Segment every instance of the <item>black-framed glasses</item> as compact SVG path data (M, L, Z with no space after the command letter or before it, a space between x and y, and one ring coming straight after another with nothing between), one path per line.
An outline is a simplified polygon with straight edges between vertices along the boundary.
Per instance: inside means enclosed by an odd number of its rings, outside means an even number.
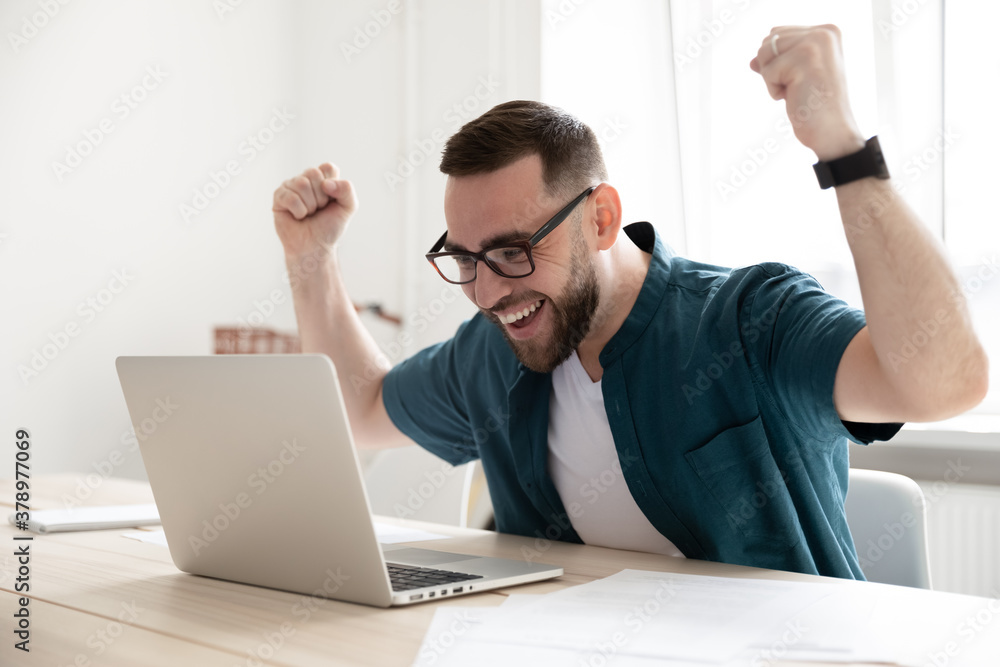
M479 252L461 251L440 251L444 244L447 236L446 231L425 256L443 279L454 284L465 284L476 280L478 262L482 261L492 270L499 275L510 278L519 278L529 276L535 269L532 254L533 247L567 218L574 208L590 194L597 186L591 186L579 195L551 218L528 240L502 243L485 249Z

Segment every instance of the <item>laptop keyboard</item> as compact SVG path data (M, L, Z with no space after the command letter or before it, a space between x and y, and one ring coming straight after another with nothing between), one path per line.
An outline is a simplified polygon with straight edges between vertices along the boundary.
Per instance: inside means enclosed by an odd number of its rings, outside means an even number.
M444 570L403 565L391 563L387 563L391 586L394 591L402 591L420 588L437 586L459 582L483 578L481 575L476 575Z

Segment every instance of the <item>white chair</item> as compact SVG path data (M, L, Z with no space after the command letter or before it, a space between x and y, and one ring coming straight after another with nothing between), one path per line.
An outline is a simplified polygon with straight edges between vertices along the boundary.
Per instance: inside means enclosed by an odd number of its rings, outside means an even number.
M860 469L850 469L848 493L845 504L848 525L853 537L863 572L869 581L927 589L931 589L926 530L926 503L920 487L911 478L892 473Z
M453 467L417 445L377 451L365 468L365 485L372 511L375 514L467 527L470 491L475 462Z

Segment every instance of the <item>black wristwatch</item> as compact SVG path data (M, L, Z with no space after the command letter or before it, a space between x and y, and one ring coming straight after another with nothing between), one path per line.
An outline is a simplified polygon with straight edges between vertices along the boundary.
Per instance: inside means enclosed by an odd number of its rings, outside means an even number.
M877 136L873 136L866 143L864 147L859 151L834 160L817 162L813 167L818 179L821 188L825 189L868 177L886 179L890 177Z

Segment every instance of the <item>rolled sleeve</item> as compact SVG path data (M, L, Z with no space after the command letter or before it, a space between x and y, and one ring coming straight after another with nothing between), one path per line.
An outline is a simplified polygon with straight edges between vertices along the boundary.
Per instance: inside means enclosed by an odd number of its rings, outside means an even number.
M877 424L845 423L839 417L833 399L835 378L843 353L852 339L866 324L864 313L826 292L814 278L786 265L764 264L753 268L762 272L762 281L745 306L741 330L758 370L780 410L793 425L807 435L824 440L847 438L865 445L875 439L887 439L899 431L900 424Z

